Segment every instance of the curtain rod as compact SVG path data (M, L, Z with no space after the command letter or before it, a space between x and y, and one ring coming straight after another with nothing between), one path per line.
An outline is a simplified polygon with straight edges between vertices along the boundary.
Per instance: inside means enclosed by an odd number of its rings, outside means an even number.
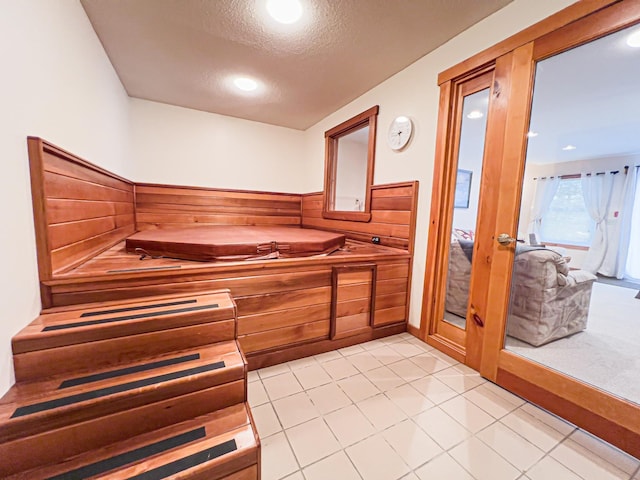
M569 179L580 178L582 174L567 174L565 175L560 175L559 178L562 179ZM543 180L548 178L553 179L551 178L555 178L555 176L551 176L549 177L534 177L533 180L539 180L537 179ZM613 175L618 174L620 170L610 171L609 173ZM627 174L628 172L629 166L624 166L624 173ZM603 175L607 173L607 172L598 172L594 174L597 175ZM586 176L591 176L592 174L587 172Z

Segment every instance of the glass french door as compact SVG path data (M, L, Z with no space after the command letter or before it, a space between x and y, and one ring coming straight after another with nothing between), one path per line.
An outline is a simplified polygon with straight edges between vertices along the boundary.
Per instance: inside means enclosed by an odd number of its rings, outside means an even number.
M481 259L485 253L486 244L474 240L488 234L486 218L490 218L492 210L483 197L496 163L495 157L488 156L487 131L493 112L494 68L490 66L483 70L444 85L441 92L441 133L451 147L438 152L439 161L437 176L441 177L442 190L434 189L432 201L432 222L429 234L429 242L437 245L438 249L430 249L423 301L423 338L460 361L476 366L481 342L476 341L483 323L479 314L483 300L482 282L477 281L485 272Z
M495 145L500 162L493 191L496 215L492 224L490 264L480 353L477 359L481 375L594 433L635 456L640 456L640 311L640 299L635 298L636 291L619 285L624 281L624 222L633 217L633 203L637 189L637 165L640 161L640 121L638 117L640 93L640 4L622 1L521 46L495 60L495 78L502 83L503 117L493 117L499 125L487 127L487 143ZM619 284L604 284L603 278L615 279Z

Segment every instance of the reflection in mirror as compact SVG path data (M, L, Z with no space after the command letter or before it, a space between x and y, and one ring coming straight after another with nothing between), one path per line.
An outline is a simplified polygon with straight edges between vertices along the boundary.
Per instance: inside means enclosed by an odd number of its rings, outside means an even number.
M480 182L483 160L490 88L485 89L464 97L457 164L457 170L453 217L446 288L444 320L463 329L466 327L466 322L472 266L472 258L480 189Z
M326 218L357 221L370 221L370 214L371 187L373 180L374 157L376 128L376 121L379 107L376 106L344 122L325 133L326 145L324 202L323 215Z
M640 118L637 111L640 100L640 48L633 47L629 40L633 34L640 35L640 27L634 26L539 62L536 71L518 234L528 244L516 247L505 346L509 350L632 402L640 403L640 327L640 187L638 183L638 166L640 162Z
M367 124L337 139L336 171L335 182L335 187L332 206L334 210L343 211L363 211L365 202L368 156L368 149L369 125Z

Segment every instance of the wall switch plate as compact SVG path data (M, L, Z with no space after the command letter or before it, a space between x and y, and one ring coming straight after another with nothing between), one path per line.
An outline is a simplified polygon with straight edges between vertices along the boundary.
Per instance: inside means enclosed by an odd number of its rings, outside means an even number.
M371 239L372 243L375 244L379 244L380 242L380 237L376 236L373 236Z

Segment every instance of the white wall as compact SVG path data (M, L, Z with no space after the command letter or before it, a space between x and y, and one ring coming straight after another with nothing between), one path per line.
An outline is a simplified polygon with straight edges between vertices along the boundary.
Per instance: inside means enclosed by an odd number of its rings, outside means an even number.
M366 185L368 161L368 143L352 138L352 135L347 135L340 138L338 142L338 149L336 171L335 202L334 210L343 211L361 211L364 207L364 199L366 192Z
M309 192L310 185L305 174L304 132L292 129L143 100L131 99L132 143L135 170L133 180L144 182L295 193Z
M0 0L0 58L3 64L0 79L0 144L2 148L2 174L0 178L0 202L1 208L0 250L2 254L2 272L0 282L0 395L13 383L10 338L37 316L40 306L26 139L28 135L40 136L63 148L125 176L129 174L128 137L128 98L82 8L77 0Z
M380 105L376 151L374 183L378 184L411 180L420 180L420 189L410 313L410 324L419 327L426 254L430 199L433 173L439 92L437 81L438 73L487 48L534 23L571 4L573 0L516 0L511 4L470 28L442 46L321 121L306 131L306 147L307 175L314 182L311 188L316 191L322 190L324 157L323 132L374 105ZM407 115L414 121L415 133L408 147L401 152L390 151L386 143L386 134L390 123L397 115Z

